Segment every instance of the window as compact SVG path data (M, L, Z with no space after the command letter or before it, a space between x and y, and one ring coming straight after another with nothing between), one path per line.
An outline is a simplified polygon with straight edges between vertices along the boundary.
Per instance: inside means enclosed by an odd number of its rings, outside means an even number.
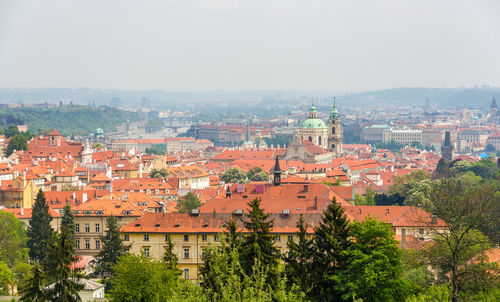
M89 239L85 239L85 249L90 249L90 240Z
M124 241L129 241L129 234L124 234Z
M281 239L280 235L276 235L275 237L275 241L278 242L282 241L281 240Z
M189 255L190 253L189 248L184 248L184 253L183 255L185 259L188 259L190 255Z
M189 279L189 268L185 268L184 271L184 277L185 279Z
M165 234L165 241L169 241L170 239L170 235L169 234Z
M311 143L312 141L312 137L310 135L308 139Z
M424 228L420 228L419 231L422 236L424 233Z
M77 239L76 242L76 249L80 249L80 240Z
M332 134L335 134L335 127L332 127Z
M87 224L85 224L85 232L88 233L90 232L90 226L87 222Z
M100 225L101 224L97 223L95 225L95 232L98 233L100 232Z
M95 240L95 243L96 249L101 249L101 244L100 240L96 239L98 240Z
M144 241L149 241L149 234L144 234Z
M189 241L189 235L184 235L184 240L185 242Z
M78 232L76 233L80 232L80 225L79 224L75 224L75 232Z
M288 235L288 241L293 241L293 235Z
M148 248L144 248L144 253L147 258L151 257L150 256L150 249Z
M322 138L320 135L318 142L318 143L320 146L322 142Z
M335 144L332 144L331 147L333 150L335 148Z
M219 239L219 238L218 234L215 234L214 237L214 241L218 241Z
M202 241L207 241L207 235L206 234L202 234Z

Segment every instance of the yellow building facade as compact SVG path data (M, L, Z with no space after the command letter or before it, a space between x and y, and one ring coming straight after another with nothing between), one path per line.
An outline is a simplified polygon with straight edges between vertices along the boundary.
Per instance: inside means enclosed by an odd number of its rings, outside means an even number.
M0 189L0 205L1 205L7 208L32 208L34 202L37 194L40 189L35 185L33 181L24 179L21 177L17 177L19 178L14 179L11 184L2 185Z
M194 214L168 213L149 213L122 228L124 242L131 245L131 252L137 254L143 253L148 257L162 259L167 249L169 239L173 244L173 251L178 259L178 267L182 272L185 279L197 280L200 268L203 264L203 251L208 247L219 244L220 237L225 230L224 226L231 218L231 214ZM298 214L271 214L275 225L272 232L274 236L276 246L281 253L287 253L287 241L296 239ZM320 214L305 214L306 221L310 221L314 224L319 222ZM241 220L237 219L239 230L244 236ZM312 234L312 227L307 230Z

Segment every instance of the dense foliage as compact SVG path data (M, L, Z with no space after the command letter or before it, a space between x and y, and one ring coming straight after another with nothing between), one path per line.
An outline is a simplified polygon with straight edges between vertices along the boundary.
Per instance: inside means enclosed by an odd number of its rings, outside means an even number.
M100 237L102 244L102 250L96 255L97 265L95 273L102 276L105 280L106 288L110 289L109 283L106 278L113 275L113 266L117 263L119 258L123 255L130 249L130 245L125 245L121 236L119 220L114 216L109 216L106 220L106 228L105 235Z
M192 192L188 192L183 198L179 199L176 208L179 212L180 213L190 213L192 209L196 209L201 206L201 203L197 196L193 193Z
M117 126L130 122L134 122L139 120L139 114L132 112L124 111L106 106L92 107L76 105L67 105L69 106L47 107L21 107L0 109L0 119L12 123L24 123L28 125L29 129L35 130L42 129L58 129L63 135L68 136L73 134L84 135L91 133L97 128L101 128L105 131L112 131L116 130Z

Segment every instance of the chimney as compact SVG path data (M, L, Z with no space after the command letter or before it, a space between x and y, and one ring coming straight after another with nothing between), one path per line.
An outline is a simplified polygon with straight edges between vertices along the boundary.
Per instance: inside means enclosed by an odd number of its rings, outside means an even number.
M72 195L72 199L75 200L76 200L76 192L73 192Z
M86 202L88 198L87 193L83 193L82 196L82 203L85 203Z
M21 210L20 215L23 216L24 216L24 207L21 207Z
M318 196L315 196L314 201L314 209L317 210L318 208Z
M389 213L389 208L386 208L386 213L384 214L388 215Z
M437 215L431 215L431 224L435 224L433 225L437 224Z
M352 185L352 200L355 200L355 187L356 186Z
M139 178L142 178L143 176L143 165L142 161L139 165Z

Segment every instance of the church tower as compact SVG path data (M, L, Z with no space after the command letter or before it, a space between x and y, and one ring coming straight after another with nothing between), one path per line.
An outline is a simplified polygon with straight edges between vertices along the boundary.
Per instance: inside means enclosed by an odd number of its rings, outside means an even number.
M328 139L328 148L338 156L342 153L343 130L341 124L338 111L336 105L336 99L334 96L334 102L332 112L330 113Z

